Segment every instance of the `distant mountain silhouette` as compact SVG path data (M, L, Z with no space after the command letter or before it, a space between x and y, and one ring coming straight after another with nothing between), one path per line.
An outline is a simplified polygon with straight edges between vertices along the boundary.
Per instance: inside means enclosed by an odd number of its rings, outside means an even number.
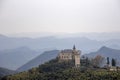
M118 63L120 60L120 50L109 48L105 46L101 47L98 51L89 53L89 54L84 55L92 58L96 56L96 55L100 55L106 58L107 57L109 57L111 60L113 58L117 60ZM118 65L120 65L119 63Z
M60 49L71 48L71 45L72 47L75 43L77 47L77 48L82 50L84 52L89 52L99 48L102 44L102 42L94 40L91 40L87 38L83 37L76 37L62 38L58 38L51 36L46 37L34 38L28 38L22 37L24 38L20 37L22 38L9 37L1 35L0 38L0 44L1 44L0 46L0 50L13 49L20 47L25 46L32 49L36 50L41 49L47 49L45 48L50 49Z
M0 67L0 77L1 77L12 74L17 73L15 71L4 68Z
M16 70L19 71L21 72L22 71L28 70L34 67L36 67L52 59L55 59L57 56L59 52L59 50L53 50L49 51L46 51L32 60L25 64Z
M6 50L0 51L0 67L2 67L14 70L26 63L32 59L40 54L42 52L38 52L30 49L26 47L21 47L19 48Z
M8 37L1 34L0 35L0 39L2 38L6 38Z
M100 40L99 41L95 40L92 40L92 36L91 39L84 37L76 37L72 36L74 37L61 38L57 38L53 36L44 37L32 38L23 37L19 38L4 36L5 35L0 35L0 50L13 49L20 47L25 46L32 49L36 50L41 49L59 49L72 48L70 47L74 45L72 44L76 44L77 48L81 50L85 53L91 52L96 50L100 48L100 47L104 45L107 46L108 46L112 48L120 49L120 39L112 39L104 41Z

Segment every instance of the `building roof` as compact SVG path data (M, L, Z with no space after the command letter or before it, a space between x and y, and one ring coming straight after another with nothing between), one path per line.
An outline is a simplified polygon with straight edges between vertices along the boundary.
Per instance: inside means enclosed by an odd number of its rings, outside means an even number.
M66 50L62 50L61 53L72 53L74 51L71 49L64 49Z

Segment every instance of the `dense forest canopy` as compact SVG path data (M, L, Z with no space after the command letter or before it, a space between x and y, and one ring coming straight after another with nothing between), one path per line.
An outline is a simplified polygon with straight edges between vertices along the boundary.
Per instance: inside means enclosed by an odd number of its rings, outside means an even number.
M105 80L120 80L120 72L114 71L109 71L105 69L99 69L101 68L95 69L93 70L88 67L87 69L84 64L82 67L78 68L73 67L73 65L74 65L72 61L62 62L58 62L58 60L56 59L53 60L52 60L46 63L39 66L40 67L33 68L28 71L23 71L25 72L18 73L14 75L11 75L3 77L1 80L102 80L100 79ZM85 68L83 71L82 68ZM85 65L87 66L90 64Z

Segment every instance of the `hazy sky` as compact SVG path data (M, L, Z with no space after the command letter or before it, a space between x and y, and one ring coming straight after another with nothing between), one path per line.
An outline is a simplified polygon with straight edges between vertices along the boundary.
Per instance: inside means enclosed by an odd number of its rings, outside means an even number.
M28 32L47 32L60 33L64 32L65 33L70 33L89 32L120 32L120 0L0 0L0 33L5 34L19 33Z

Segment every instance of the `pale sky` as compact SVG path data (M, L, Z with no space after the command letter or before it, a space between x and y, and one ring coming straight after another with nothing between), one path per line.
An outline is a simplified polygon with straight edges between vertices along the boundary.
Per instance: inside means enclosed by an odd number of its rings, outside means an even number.
M89 32L120 32L120 0L0 0L0 34L9 34L20 33L35 32L39 32L43 33L47 32L60 33L70 33Z

